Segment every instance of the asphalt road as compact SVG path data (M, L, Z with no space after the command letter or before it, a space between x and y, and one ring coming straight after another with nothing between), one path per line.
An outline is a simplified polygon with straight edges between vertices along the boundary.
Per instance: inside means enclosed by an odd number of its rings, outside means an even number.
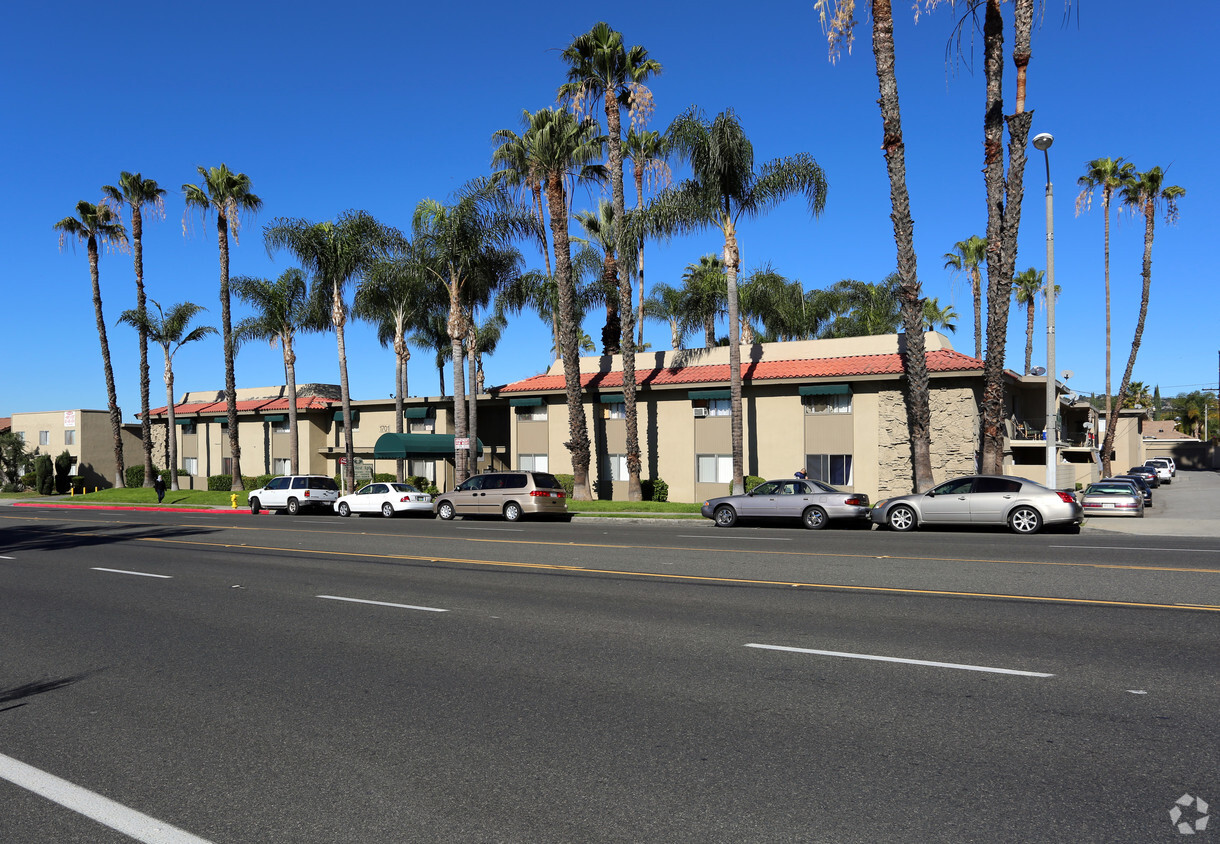
M989 531L889 532L745 527L723 532L705 522L556 524L86 511L7 509L0 513L0 841L406 842L411 841L1146 841L1179 838L1168 812L1187 793L1220 802L1220 732L1215 723L1220 645L1220 540L1090 534L1019 537ZM34 793L31 769L64 781L52 800Z

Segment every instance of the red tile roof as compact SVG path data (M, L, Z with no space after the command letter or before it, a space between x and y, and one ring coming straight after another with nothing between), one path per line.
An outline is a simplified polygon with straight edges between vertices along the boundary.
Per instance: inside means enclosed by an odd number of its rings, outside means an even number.
M779 380L841 378L870 375L899 375L902 371L901 355L888 354L797 360L764 361L742 364L742 378L744 383ZM730 380L729 364L714 364L664 369L636 370L637 384L644 386L726 383ZM952 350L936 350L926 354L929 372L982 372L984 362ZM499 393L564 390L565 384L563 375L540 375L504 386ZM622 387L622 371L597 373L583 373L581 377L582 389L601 389Z
M227 405L225 401L182 404L175 406L175 415L189 416L204 415L222 415L227 413ZM288 406L288 398L239 400L235 405L238 412L287 410ZM325 409L333 402L329 399L317 396L297 396L297 410ZM168 408L163 406L149 410L150 417L165 416Z

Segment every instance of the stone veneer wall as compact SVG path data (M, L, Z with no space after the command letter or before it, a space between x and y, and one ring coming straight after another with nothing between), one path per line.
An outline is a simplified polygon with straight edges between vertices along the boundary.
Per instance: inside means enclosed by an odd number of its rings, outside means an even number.
M931 426L931 461L934 480L938 483L953 477L974 473L979 419L978 398L973 388L958 381L948 383L935 382L930 396ZM899 390L881 390L878 395L879 455L877 498L912 492L913 479L905 404Z

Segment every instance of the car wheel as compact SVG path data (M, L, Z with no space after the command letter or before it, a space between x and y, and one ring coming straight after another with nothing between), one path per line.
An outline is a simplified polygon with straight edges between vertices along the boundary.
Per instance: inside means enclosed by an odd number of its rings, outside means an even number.
M731 527L737 522L737 515L735 511L731 506L725 505L721 505L714 510L713 517L716 526L726 528Z
M291 515L295 516L299 514L300 508L299 501L295 498L290 498L287 503L287 512Z
M520 505L515 502L510 502L505 505L503 512L504 517L507 521L514 522L521 520L522 512Z
M442 501L437 508L437 514L441 520L452 520L455 515L455 511L451 502L447 501Z
M395 513L392 504L388 502L384 502L381 508L381 512L384 518L392 518Z
M917 519L915 512L911 507L904 505L899 505L890 510L887 517L887 524L890 529L895 531L902 532L911 531L916 527Z
M807 509L803 515L803 523L806 528L812 530L820 530L827 526L829 520L825 511L819 507L815 506Z
M1036 533L1042 528L1042 517L1036 509L1028 506L1022 506L1017 508L1010 514L1008 522L1010 529L1015 533L1028 535Z
M251 513L255 515L259 514L261 510L259 499L257 497L250 499L249 504Z
M351 514L350 506L345 502L341 502L338 507L338 514L342 517L349 517Z

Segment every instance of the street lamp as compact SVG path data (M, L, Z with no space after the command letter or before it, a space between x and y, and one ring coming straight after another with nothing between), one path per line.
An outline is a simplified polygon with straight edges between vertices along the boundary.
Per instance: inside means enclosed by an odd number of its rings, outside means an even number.
M1046 254L1047 360L1046 405L1046 486L1054 490L1058 487L1056 470L1057 454L1057 383L1055 357L1055 293L1054 268L1053 188L1049 166L1049 150L1054 140L1053 135L1041 132L1032 139L1033 146L1044 153L1046 168ZM1107 419L1107 425L1114 424L1113 420Z

